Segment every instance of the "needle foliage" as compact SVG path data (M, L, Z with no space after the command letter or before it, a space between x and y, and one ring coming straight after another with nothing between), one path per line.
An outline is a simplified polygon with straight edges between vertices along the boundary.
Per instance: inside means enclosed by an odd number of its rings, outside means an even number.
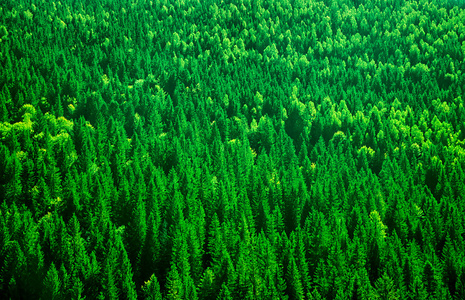
M5 0L0 8L0 299L465 299L465 91L465 13L463 1L431 0L317 0L311 1L289 0L159 0L119 1L101 0Z

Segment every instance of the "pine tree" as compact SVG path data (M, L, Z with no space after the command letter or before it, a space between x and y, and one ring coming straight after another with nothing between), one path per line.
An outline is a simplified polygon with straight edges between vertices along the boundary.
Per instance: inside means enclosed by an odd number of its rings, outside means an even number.
M145 204L142 200L138 197L136 205L132 214L133 216L128 227L127 226L126 232L128 235L127 239L128 243L128 247L129 257L131 258L131 262L136 266L135 271L136 278L135 279L137 283L141 283L139 278L140 274L141 252L146 241L147 227L147 223Z
M111 241L109 241L107 245L108 254L105 260L103 271L102 286L104 290L101 294L107 296L104 298L113 299L119 299L120 291L116 285L117 283L117 272L119 272L115 269L115 265L117 262L117 257L116 250Z
M116 238L116 247L121 256L120 261L120 267L119 272L121 272L121 276L122 282L121 290L123 297L129 300L133 300L137 299L137 295L135 285L133 279L133 273L131 264L126 251L123 244L121 237L117 234L115 238Z
M143 286L142 287L142 291L145 299L154 300L163 300L162 295L160 291L160 286L156 277L153 273L149 280L145 282Z
M27 212L22 215L24 223L24 232L25 234L23 239L25 243L23 247L24 255L27 262L27 272L22 273L18 279L20 279L22 283L22 290L26 290L23 287L27 286L26 293L26 297L30 298L41 293L42 287L41 283L46 274L45 259L45 251L42 250L42 246L40 240L39 228L37 226L31 213Z
M0 281L2 293L3 294L8 292L5 291L10 290L11 296L13 296L18 293L21 289L22 282L17 283L15 277L20 277L22 273L26 266L26 259L20 245L16 239L2 245L3 250L5 254L2 255L3 259L2 266L2 280ZM4 296L8 297L8 293Z
M14 106L9 89L7 84L4 84L1 91L0 96L1 103L0 106L0 121L3 122L10 122L14 117L15 116L11 114L14 112Z
M44 279L44 283L43 296L41 296L45 299L61 299L62 295L61 288L61 281L60 281L58 272L55 267L53 261Z
M211 268L207 267L203 273L198 286L199 294L199 298L202 299L215 299L216 291L214 284L215 280L215 275Z
M234 299L231 293L228 288L228 287L224 282L223 284L217 298L218 300L222 299L226 300L230 300Z
M184 293L183 284L180 274L178 273L177 266L173 263L172 262L171 267L171 268L167 276L167 299L172 300L180 299L184 299Z
M291 298L294 299L304 299L304 288L302 284L300 271L299 270L296 264L294 257L290 254L289 260L289 264L287 268L288 293Z
M204 243L205 235L197 231L204 229L202 223L194 221L193 223L189 223L188 228L188 232L189 236L188 241L189 259L189 263L191 267L192 271L192 276L195 284L199 283L203 268L202 263L203 263L204 247Z
M4 122L8 123L10 122L9 113L6 105L6 101L3 99L2 98L0 105L0 122Z
M63 213L65 219L69 218L74 213L79 215L83 207L80 202L80 193L78 192L77 183L79 182L77 177L78 177L76 169L72 168L66 175L63 186L63 201L65 206Z
M375 286L376 290L374 291L374 295L375 299L385 299L394 300L399 299L399 296L393 280L388 276L386 272L385 272L382 277L381 277L376 281Z
M12 156L8 159L7 168L7 174L9 174L10 180L6 188L6 198L10 203L14 202L19 204L23 192L23 188L21 180L22 173L23 169L20 161L16 152L11 155Z
M63 107L61 99L61 97L60 93L58 93L54 111L56 117L63 117L64 111L63 112Z

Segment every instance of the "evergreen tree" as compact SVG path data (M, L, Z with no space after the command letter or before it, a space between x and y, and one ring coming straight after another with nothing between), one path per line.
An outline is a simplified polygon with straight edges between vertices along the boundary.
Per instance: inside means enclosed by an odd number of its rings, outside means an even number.
M159 300L163 299L160 290L160 286L156 277L153 273L149 280L145 282L143 286L142 287L143 294L145 299L155 300Z
M58 271L56 269L54 264L52 263L48 271L44 280L43 298L52 299L59 299L61 294L61 283L59 277Z

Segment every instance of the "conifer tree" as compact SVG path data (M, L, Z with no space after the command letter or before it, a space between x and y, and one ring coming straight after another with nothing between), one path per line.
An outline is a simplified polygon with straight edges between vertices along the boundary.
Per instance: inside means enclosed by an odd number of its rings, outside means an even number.
M170 300L180 299L184 299L184 294L183 283L179 273L178 274L177 266L173 263L172 262L171 267L171 268L168 274L167 279L167 296L166 298Z
M8 160L6 173L10 176L9 182L6 188L6 198L10 202L14 202L19 204L23 192L23 188L21 180L23 169L20 161L16 152L14 152Z
M288 288L288 293L291 298L296 299L304 299L304 289L302 285L301 279L301 275L294 259L292 255L291 255L289 260L289 264L287 268Z
M61 294L61 283L59 277L58 271L56 269L54 264L52 263L44 279L44 284L43 295L42 297L49 299L59 299Z
M143 286L142 287L143 294L145 299L156 300L163 300L162 295L160 291L160 286L156 277L153 273L149 280L145 282Z

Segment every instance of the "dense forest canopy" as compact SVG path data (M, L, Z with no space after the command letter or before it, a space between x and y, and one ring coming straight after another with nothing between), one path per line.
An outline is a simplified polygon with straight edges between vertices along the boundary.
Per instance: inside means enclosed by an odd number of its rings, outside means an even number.
M465 74L465 3L458 0L283 0L134 0L61 0L3 0L0 7L0 299L465 299Z

